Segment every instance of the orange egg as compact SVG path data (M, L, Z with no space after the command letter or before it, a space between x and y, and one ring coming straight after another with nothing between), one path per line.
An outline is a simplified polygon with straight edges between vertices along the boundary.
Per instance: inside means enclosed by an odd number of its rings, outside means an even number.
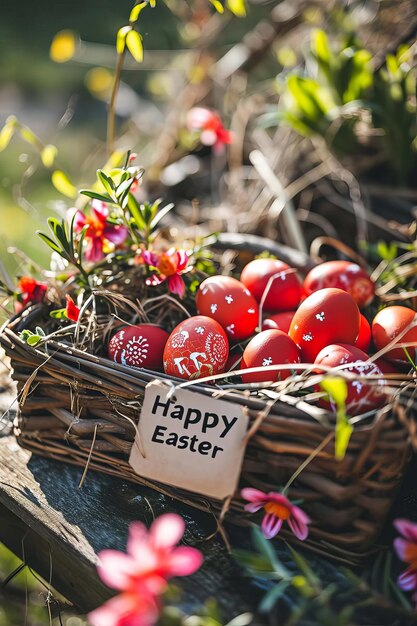
M340 260L336 260L323 263L313 268L307 275L304 282L304 289L308 295L320 289L331 287L341 289L349 293L360 307L368 305L372 301L375 291L375 286L367 272L357 264L348 261Z
M377 313L372 323L372 334L375 345L378 351L384 348L412 323L416 321L416 311L404 306L389 306ZM417 341L417 325L408 330L397 342L402 343L414 342L416 346L410 346L407 349L411 357L415 360ZM393 348L384 354L384 358L392 359L407 360L406 354L402 348Z
M205 316L193 316L180 323L172 332L167 341L163 356L164 371L168 374L179 378L194 379L212 375L223 372L229 353L229 348L226 335L222 327L214 320Z
M301 357L303 362L313 362L319 352L326 346L333 343L340 343L354 344L358 335L360 319L358 306L353 299L347 292L334 288L326 288L313 293L300 305L294 316L290 326L289 335L301 350Z
M215 319L224 329L229 339L238 342L252 335L258 323L259 308L256 300L247 288L236 278L220 275L209 277L202 282L196 296L196 302L199 313Z
M384 385L383 374L379 368L375 363L369 362L369 358L367 354L355 346L343 344L331 344L320 351L315 360L315 364L320 365L324 365L332 368L346 365L342 370L357 375L362 379L347 381L348 394L346 401L346 410L349 416L355 416L380 407L386 402L386 394L384 390ZM378 376L380 375L382 379L375 384L366 384L365 378L369 376ZM332 403L324 399L320 401L321 406L335 410L336 408ZM321 368L317 368L319 372Z
M283 311L278 313L268 315L264 320L262 326L262 330L277 329L282 331L288 333L290 325L296 311Z
M360 324L359 333L355 343L355 346L365 352L367 352L370 346L372 337L370 324L366 318L360 313Z
M296 364L300 363L300 355L299 350L290 337L285 333L279 330L272 329L258 333L248 344L244 350L241 365L241 369L260 367L266 368L264 371L242 374L242 380L244 383L277 381L286 379L292 373L290 369L277 370L267 369L270 365Z
M269 311L283 311L296 308L301 300L302 292L302 286L298 278L296 271L284 262L277 259L267 258L260 258L252 261L245 266L241 274L240 280L249 290L260 304L266 291L263 309ZM271 282L268 289L268 283Z

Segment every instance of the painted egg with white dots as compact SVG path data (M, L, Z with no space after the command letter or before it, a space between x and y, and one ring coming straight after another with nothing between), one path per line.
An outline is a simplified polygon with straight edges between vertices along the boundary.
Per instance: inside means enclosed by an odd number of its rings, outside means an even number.
M221 325L210 317L200 315L189 318L180 323L171 333L166 344L163 356L164 371L171 376L187 379L194 379L217 374L223 372L229 355L229 346L226 334Z
M335 260L322 263L313 268L307 275L304 282L304 288L307 295L324 288L337 288L348 292L360 307L367 306L373 299L375 292L375 287L373 282L365 269L353 262L342 260Z
M219 275L209 277L202 282L196 296L197 309L200 314L209 316L218 322L224 329L230 341L239 342L251 336L257 327L259 310L258 305L254 297L242 283L233 277Z
M291 267L281 260L270 258L259 258L250 262L243 268L240 279L243 284L249 289L259 304L264 298L263 309L271 312L278 311L283 311L296 308L300 302L303 293L301 284L295 269Z
M360 314L360 324L359 333L357 338L355 342L355 346L365 352L367 352L370 346L372 338L371 328L369 323L367 319L365 318L363 314Z
M163 354L165 346L169 336L169 333L157 326L149 324L141 324L139 325L127 326L116 332L111 339L108 346L108 355L110 359L118 363L132 367L143 368L160 371L163 369Z
M380 407L386 402L385 383L381 369L375 363L370 362L367 354L355 346L343 344L332 344L321 350L316 359L314 364L323 365L333 368L334 367L343 366L343 371L356 375L357 379L351 381L347 381L347 388L346 411L348 415L353 416L365 413ZM336 408L332 402L326 399L322 399L319 404L326 408L331 408L334 412ZM376 377L381 375L381 378L367 384L366 379L370 376ZM320 373L320 367L316 369Z
M288 333L293 318L295 314L295 311L283 311L277 313L268 315L263 321L262 326L262 330L277 329L282 331Z
M272 382L287 379L292 373L291 369L273 369L269 366L280 365L295 365L300 363L300 351L292 339L285 332L275 329L270 329L259 333L249 342L244 351L240 368L243 369L263 367L263 371L255 372L241 373L243 383L264 382Z
M357 304L347 292L334 288L326 288L313 293L304 300L296 312L290 326L289 335L301 350L301 357L303 362L313 362L320 351L329 344L338 343L354 344L359 333L360 315Z

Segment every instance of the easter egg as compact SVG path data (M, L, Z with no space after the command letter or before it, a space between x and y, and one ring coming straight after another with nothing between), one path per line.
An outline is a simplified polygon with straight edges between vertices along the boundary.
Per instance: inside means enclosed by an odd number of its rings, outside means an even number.
M118 363L132 367L145 368L153 370L163 370L163 354L169 333L157 326L149 324L139 324L141 325L127 326L118 331L111 339L108 346L108 355L110 359Z
M192 379L208 376L223 372L229 353L229 348L226 335L220 324L211 318L199 315L187 319L180 323L172 332L167 340L163 356L164 371L168 374L179 378Z
M413 322L416 321L416 312L408 307L402 306L390 306L377 313L372 322L372 336L376 347L378 351L384 348ZM416 354L417 338L417 325L407 331L397 342L400 343L415 342L416 346L411 346L407 348L410 355L414 360ZM393 348L384 354L384 358L406 361L407 357L402 348Z
M266 368L264 371L256 372L242 373L242 380L244 383L277 381L286 379L292 374L291 369L276 370L268 369L271 365L294 364L300 363L300 352L296 345L288 335L282 331L274 329L259 332L247 345L243 353L241 365L241 369L260 367Z
M277 313L268 315L263 321L262 330L277 329L282 331L288 333L290 325L296 311L283 311Z
M232 277L219 275L207 278L201 284L196 296L196 301L198 312L214 319L224 328L229 339L238 342L252 335L257 325L259 312L256 300L247 288L239 281Z
M359 333L354 345L365 352L367 352L370 346L372 337L371 328L369 323L367 319L360 313L360 322Z
M308 296L319 289L331 287L341 289L349 293L360 308L367 305L372 301L375 291L374 284L365 269L361 268L358 264L342 260L325 262L313 268L307 275L304 282L304 288Z
M359 332L359 310L354 300L347 292L334 288L326 288L315 292L306 298L296 311L290 326L289 335L301 350L301 357L303 362L313 362L317 355L325 346L335 343L343 343L354 344Z
M270 258L260 258L252 261L243 268L240 279L260 304L265 292L265 299L263 305L263 309L269 311L283 311L296 308L300 301L302 294L302 286L297 275L295 270L282 261Z
M405 363L400 361L394 362L390 361L380 358L374 361L375 363L384 375L389 374L397 374L401 372L404 368Z
M346 402L346 410L349 416L355 416L380 407L386 402L386 395L384 392L384 384L383 375L378 366L374 363L370 362L367 354L355 346L344 344L333 344L326 347L320 351L315 360L315 364L331 367L336 367L344 365L343 371L358 375L362 379L347 381L347 386L348 392ZM364 377L381 375L381 379L376 382L368 385ZM336 406L324 399L319 403L325 407L331 407L334 411Z

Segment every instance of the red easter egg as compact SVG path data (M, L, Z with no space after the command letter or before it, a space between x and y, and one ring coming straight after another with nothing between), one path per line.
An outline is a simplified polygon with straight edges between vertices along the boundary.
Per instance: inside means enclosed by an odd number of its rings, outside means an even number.
M359 332L359 310L354 300L347 292L333 288L326 288L311 294L299 307L294 316L290 326L289 335L301 350L301 357L303 362L313 362L319 352L326 346L337 342L354 344Z
M196 302L199 313L215 319L224 329L230 340L238 342L252 335L257 325L259 312L257 303L254 297L242 283L235 278L219 275L207 278L201 284L196 296Z
M360 324L359 333L354 345L365 352L367 352L370 346L372 337L370 325L367 319L360 313Z
M133 326L127 326L118 331L111 339L108 346L108 354L109 358L118 363L132 367L145 368L153 370L163 370L163 354L169 333L157 326L149 324L141 324Z
M241 365L241 369L257 367L266 367L271 365L292 364L296 364L300 363L300 352L293 340L285 333L276 329L259 332L247 345L244 351ZM241 376L244 383L277 381L286 379L292 374L291 370L277 370L265 369L265 371L250 373L243 373Z
M349 416L355 416L380 407L385 403L386 399L384 388L383 374L379 368L375 363L370 362L367 354L355 346L344 344L332 344L322 349L315 359L315 364L331 367L336 367L350 363L342 370L365 377L381 375L381 380L374 384L368 384L363 380L359 380L347 381L348 394L346 401L346 410ZM324 399L320 401L321 406L330 407L335 410L331 402Z
M229 349L227 338L225 332L218 322L206 316L194 316L183 321L173 330L166 344L163 356L164 369L167 374L180 378L193 379L212 375L223 372L228 357Z
M400 363L402 367L396 367L396 364L390 361L386 360L382 358L379 358L374 361L384 375L387 374L397 374L401 372L404 367L404 362Z
M242 283L246 286L260 304L270 279L271 283L266 295L263 305L263 310L274 311L283 311L296 308L301 300L302 292L302 286L297 275L295 270L282 261L270 258L260 258L249 262L243 269L240 279Z
M265 318L262 325L262 330L276 329L288 333L290 325L296 311L283 311L278 313L272 314Z
M348 261L340 260L336 260L323 263L313 268L307 275L304 282L304 289L308 295L320 289L332 287L340 289L348 292L360 307L366 306L372 301L375 292L375 288L374 284L366 271L357 264Z
M405 306L390 306L377 313L372 322L372 334L375 345L378 351L384 348L413 322L417 320L415 311ZM408 330L398 341L398 343L416 342L416 346L411 346L407 348L410 355L414 360L416 354L417 338L417 325ZM394 348L385 354L383 358L394 359L398 359L404 361L408 360L402 348Z

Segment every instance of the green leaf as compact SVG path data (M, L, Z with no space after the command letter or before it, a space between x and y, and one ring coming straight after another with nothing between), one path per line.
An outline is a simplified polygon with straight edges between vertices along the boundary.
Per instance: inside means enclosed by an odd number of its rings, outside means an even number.
M211 3L214 7L218 13L223 14L224 12L224 7L220 1L218 0L210 0Z
M135 23L138 19L140 12L147 6L147 2L140 2L134 6L130 14L129 18L129 22L131 23Z
M259 606L259 612L264 614L268 613L272 610L275 605L277 601L291 584L291 580L282 580L265 595L262 600Z
M307 560L303 558L303 556L288 544L287 545L296 563L300 570L308 581L313 587L318 587L320 584L320 579L316 575L314 571L310 566ZM297 586L297 581L295 581L295 586ZM294 577L292 582L294 585ZM298 581L301 582L301 579Z
M8 146L13 135L15 131L17 119L12 116L7 119L5 124L0 132L0 152L4 150Z
M225 625L227 626L248 626L253 623L253 616L251 613L247 612L248 613L243 613L237 616Z
M32 346L36 346L42 339L42 337L36 334L32 334L31 336L27 337L26 341L28 345Z
M258 526L254 526L252 533L253 541L255 546L259 552L264 558L268 559L272 566L274 571L282 578L290 578L290 572L278 561L273 545L270 541L265 538L261 530Z
M132 178L127 179L120 183L116 189L116 197L119 199L124 194L130 190L130 188L133 183L134 179Z
M246 11L245 0L226 0L226 5L229 10L237 17L245 17L246 15Z
M136 227L140 230L146 229L146 223L143 218L142 211L141 213L140 207L137 202L133 195L129 194L128 198L128 202L127 204L129 212L133 219Z
M58 153L58 150L56 146L51 144L47 144L41 153L41 158L44 166L48 168L52 168Z
M60 247L49 237L43 233L39 231L36 231L36 234L54 251L61 255L62 251Z
M245 550L235 549L233 551L233 555L241 566L245 567L253 572L260 573L274 573L274 568L269 559L264 556Z
M109 177L101 170L97 170L97 176L102 185L109 195L109 196L113 198L114 197L114 193L115 187L113 180Z
M61 320L63 319L67 319L66 310L66 308L64 308L60 309L54 310L49 313L49 316L52 318Z
M346 381L340 377L336 377L326 376L320 384L321 388L328 394L337 406L345 407L345 405L348 393L348 389Z
M312 35L312 41L311 46L314 54L321 64L329 66L332 56L327 35L323 30L315 30Z
M37 326L36 325L35 331L39 336L44 337L46 336L44 331L41 327Z
M93 199L95 199L108 203L114 203L113 199L109 196L104 195L96 192L92 190L82 189L81 188L80 193L80 194L84 195Z
M51 179L52 183L57 190L62 194L72 199L74 199L77 195L77 190L68 177L65 173L59 170L55 170L52 174Z
M126 44L126 37L127 33L133 28L130 26L124 26L118 30L116 42L116 50L118 55L123 54Z
M161 220L173 209L175 205L172 202L161 209L152 220L150 224L151 230L154 230Z
M141 63L143 60L143 49L142 36L138 32L134 30L130 30L126 36L126 45L136 62Z
M32 145L37 146L39 142L38 138L37 137L33 132L32 130L25 126L24 126L20 128L20 134L24 140L31 144Z
M346 414L346 401L348 393L348 387L345 380L339 377L326 377L320 384L321 388L326 391L337 407L335 434L335 457L341 461L344 457L353 431L353 427L350 423Z

